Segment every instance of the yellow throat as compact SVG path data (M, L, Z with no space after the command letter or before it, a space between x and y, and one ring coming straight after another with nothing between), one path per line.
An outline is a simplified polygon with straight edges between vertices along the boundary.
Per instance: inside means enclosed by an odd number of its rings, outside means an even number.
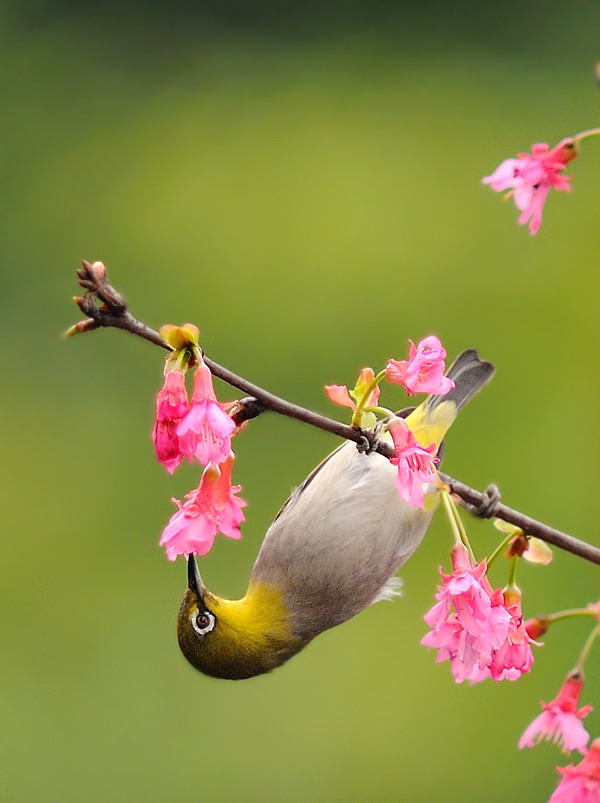
M213 677L228 679L243 679L267 672L279 666L301 649L306 643L293 635L282 596L275 588L258 583L252 583L244 597L238 600L227 600L214 595L204 587L198 572L195 559L191 556L188 560L188 588L181 605L177 627L179 645L186 659L198 670Z

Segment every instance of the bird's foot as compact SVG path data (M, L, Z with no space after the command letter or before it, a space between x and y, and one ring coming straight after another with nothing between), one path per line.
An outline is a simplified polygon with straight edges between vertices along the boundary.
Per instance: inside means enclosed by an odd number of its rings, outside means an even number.
M369 433L369 437L363 433L357 441L357 450L361 453L369 455L370 454L377 451L381 442L375 431L374 433Z

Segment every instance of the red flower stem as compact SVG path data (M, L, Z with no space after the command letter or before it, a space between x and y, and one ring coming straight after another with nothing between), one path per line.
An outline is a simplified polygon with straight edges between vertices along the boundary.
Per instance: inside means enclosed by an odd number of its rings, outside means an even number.
M83 269L77 271L81 286L87 291L84 297L74 297L75 302L88 318L68 329L67 335L72 336L103 327L112 327L125 330L170 352L170 347L157 332L131 315L123 298L106 279L100 280L91 269L90 263L82 261ZM379 443L374 433L343 424L283 399L248 381L204 355L204 361L214 375L254 398L258 404L246 403L254 418L266 409L293 418L343 438L370 447L387 458L394 457L394 450L387 444ZM499 502L490 507L489 496L439 471L440 480L448 487L450 492L458 497L469 512L480 517L494 516L518 527L529 534L593 563L600 565L600 548L555 529Z

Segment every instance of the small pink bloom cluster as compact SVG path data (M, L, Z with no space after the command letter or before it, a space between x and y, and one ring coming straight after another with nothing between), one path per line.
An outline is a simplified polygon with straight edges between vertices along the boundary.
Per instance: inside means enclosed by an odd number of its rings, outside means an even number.
M415 345L411 340L408 360L389 359L385 370L376 377L371 367L363 369L353 390L341 385L326 386L325 391L332 402L351 408L356 412L359 408L367 412L378 405L380 388L375 384L384 377L391 383L403 386L409 396L421 392L444 395L454 388L454 382L444 375L446 352L437 336L428 336ZM438 445L432 444L426 447L419 443L402 418L393 418L387 427L394 441L395 455L390 462L398 468L397 485L401 498L413 507L425 508L423 484L436 482L435 462ZM365 419L353 418L353 425L366 426Z
M194 377L194 389L192 399L189 406L183 371L171 370L166 375L164 385L157 397L157 412L153 433L153 438L158 459L171 474L185 456L190 460L197 459L204 467L210 463L220 463L226 460L231 450L231 437L236 425L217 400L213 387L211 372L204 362L200 362Z
M446 352L437 336L429 336L420 341L417 347L411 340L410 342L409 359L400 361L392 359L388 361L386 368L386 378L389 382L402 385L409 396L421 392L444 395L454 388L454 382L444 375Z
M587 705L577 710L581 693L584 683L584 679L580 672L575 671L566 678L556 698L549 703L541 702L543 711L525 730L519 742L519 748L533 747L541 740L551 741L561 747L564 753L576 750L585 755L588 751L587 745L589 740L589 735L581 720L591 712L593 706Z
M425 507L423 484L428 483L435 483L436 479L435 467L437 446L432 444L426 448L420 445L406 423L402 418L396 417L389 422L388 429L393 439L396 456L390 459L391 464L398 467L398 473L396 479L398 491L402 499L410 505L421 508Z
M467 549L458 543L452 550L453 573L447 576L440 570L443 583L436 596L437 602L424 618L432 629L420 642L439 651L435 662L450 660L452 674L458 683L468 680L478 682L490 677L497 681L505 679L515 680L530 669L533 659L530 645L531 641L524 627L520 603L514 596L504 595L500 589L492 590L486 575L486 561L473 566Z
M445 364L446 352L437 336L428 336L419 342L417 346L410 340L409 359L400 361L392 359L388 360L385 372L386 379L391 383L403 385L408 396L422 392L440 395L445 395L453 389L455 385L452 379L445 376ZM387 427L394 441L395 457L389 462L398 467L397 485L400 497L410 505L421 508L425 507L423 487L424 483L434 483L436 479L435 465L437 450L440 444L431 444L426 447L419 443L403 419L394 418Z
M600 737L592 742L588 753L578 765L572 765L557 769L563 777L550 799L548 803L600 803Z
M234 457L231 448L231 438L237 426L218 401L214 391L210 370L200 358L194 378L194 389L190 405L188 401L184 372L173 369L166 374L164 384L157 397L157 411L153 432L153 439L158 460L172 473L185 456L189 461L198 460L205 468L198 488L188 494L184 504L174 500L180 509L173 515L160 540L160 544L165 546L168 558L173 561L177 555L203 555L209 551L218 531L232 538L240 538L239 524L245 520L241 509L246 503L237 497L241 486L231 486L231 473Z
M516 206L522 212L517 222L522 225L529 223L530 234L535 235L541 226L544 205L551 189L570 191L570 177L561 175L565 167L577 154L577 149L573 138L566 138L550 150L546 142L533 145L531 154L519 153L517 159L511 158L503 161L491 175L482 179L482 183L490 185L492 189L498 192L509 190L508 195L512 195Z

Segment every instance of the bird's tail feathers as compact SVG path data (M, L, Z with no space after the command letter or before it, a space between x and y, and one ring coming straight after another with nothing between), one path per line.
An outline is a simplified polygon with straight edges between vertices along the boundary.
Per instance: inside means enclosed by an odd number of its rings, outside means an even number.
M446 395L431 395L408 416L406 420L409 427L419 442L426 446L432 443L439 445L458 413L483 386L491 379L495 372L495 366L490 362L481 360L476 350L470 349L462 352L448 369L447 376L455 382L454 388Z

